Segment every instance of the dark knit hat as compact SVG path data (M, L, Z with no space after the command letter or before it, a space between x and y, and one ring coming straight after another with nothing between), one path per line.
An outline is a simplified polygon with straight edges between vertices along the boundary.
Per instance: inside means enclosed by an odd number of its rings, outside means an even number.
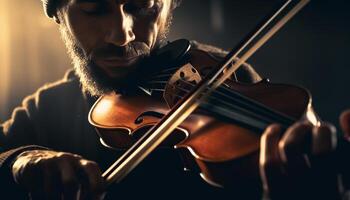
M51 18L53 17L55 12L56 12L56 8L57 0L41 0L43 4L44 10L47 16Z

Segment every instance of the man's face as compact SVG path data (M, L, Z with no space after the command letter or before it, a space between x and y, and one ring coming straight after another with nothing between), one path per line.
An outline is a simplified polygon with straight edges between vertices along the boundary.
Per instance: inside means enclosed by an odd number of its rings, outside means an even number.
M165 37L170 24L172 13L172 0L63 0L62 4L58 12L58 19L62 36L68 49L69 54L72 58L75 69L81 81L84 88L93 95L100 95L115 89L127 82L127 75L137 68L140 61L144 57L148 56L150 52L157 48Z

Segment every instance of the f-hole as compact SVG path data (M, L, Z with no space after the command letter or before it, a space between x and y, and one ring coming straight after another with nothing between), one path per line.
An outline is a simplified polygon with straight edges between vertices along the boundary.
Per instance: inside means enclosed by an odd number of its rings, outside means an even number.
M136 123L137 125L142 123L143 122L145 117L153 117L161 119L165 114L153 111L147 111L143 113L138 116L135 121L135 125Z

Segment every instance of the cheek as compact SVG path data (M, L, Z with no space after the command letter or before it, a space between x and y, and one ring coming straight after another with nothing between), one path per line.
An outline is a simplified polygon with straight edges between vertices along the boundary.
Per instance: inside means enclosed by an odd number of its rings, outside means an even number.
M66 24L68 28L72 35L79 44L78 44L84 51L86 55L89 55L92 50L98 45L101 39L103 39L102 28L103 26L95 19L91 19L87 17L76 8L72 6L67 9L67 10L65 18Z
M146 43L150 48L152 48L156 42L156 39L158 35L159 29L158 31L159 27L155 20L151 20L153 21L148 20L144 19L146 20L138 20L134 25L134 32L136 36L136 40L139 41Z
M157 39L160 33L161 34L166 28L167 20L169 14L167 8L163 8L161 12L157 15L152 17L148 17L141 19L136 20L134 26L134 32L138 41L142 41L147 43L150 48L153 48L157 42Z
M159 15L157 17L138 20L135 22L134 27L134 32L136 36L136 40L144 42L152 49L155 45L157 43L157 39L161 31L165 29L166 19Z

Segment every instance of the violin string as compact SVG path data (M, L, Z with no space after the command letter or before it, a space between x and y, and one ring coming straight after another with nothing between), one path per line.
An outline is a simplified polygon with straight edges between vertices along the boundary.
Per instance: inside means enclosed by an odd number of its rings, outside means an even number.
M228 118L232 120L239 121L238 119L233 117L233 116L238 115L234 112L229 112L232 114L228 114L227 109L227 107L229 107L233 105L231 105L224 101L223 101L219 104L215 105L214 109L219 110L221 111L217 111L216 114L222 117L223 116ZM270 124L273 122L265 122L263 126L254 126L256 125L245 123L249 120L242 121L242 120L239 122L244 123L254 129L258 129L263 130L266 126L266 124ZM152 90L160 92L164 92L165 90L166 89L155 88L157 89L152 89ZM185 96L177 95L173 95L176 97L180 99L184 97ZM206 102L203 102L203 104L207 104L210 106L214 105ZM225 104L228 106L226 107L220 106L218 106L223 104ZM211 108L210 111L213 111L213 108ZM223 112L225 112L225 115L222 115ZM249 121L253 121L251 119L251 117ZM248 119L247 117L244 118ZM259 123L255 121L257 120L254 121L257 123ZM217 99L217 100L221 101L218 99ZM239 117L242 118L244 117ZM232 108L231 110L233 110ZM240 116L242 116L241 114Z
M270 124L274 122L275 121L270 121L266 119L263 123L261 117L256 115L251 112L249 114L245 112L247 110L242 110L240 107L234 106L225 101L221 101L220 99L216 98L217 101L220 101L220 103L214 104L207 101L203 102L202 105L206 105L206 107L202 107L202 109L209 111L221 117L224 117L234 121L239 122L256 130L260 130L262 131ZM164 92L166 90L162 89L156 89L156 91ZM174 95L179 98L183 98L183 96L178 95ZM236 111L232 111L234 110L241 110L240 114ZM226 105L226 108L225 106L221 105Z
M224 104L228 107L225 107L232 110L240 110L242 113L244 110L246 115L254 116L256 118L266 122L277 122L281 124L292 124L295 120L281 113L271 109L260 103L244 96L233 90L223 86L218 88L218 90L214 91L214 96L210 97L207 106L213 106L213 103L210 103L210 101L218 102L220 106L220 104ZM147 82L153 84L159 84L161 88L165 88L167 81L173 74L171 73L162 73L152 78L154 80ZM180 79L179 81L194 88L195 85L189 82ZM173 66L173 68L169 68L162 71L163 72L169 72L179 69ZM187 93L190 91L184 88L178 88ZM234 105L232 104L237 103L241 106ZM157 90L152 87L153 90ZM220 92L219 90L225 90ZM219 97L217 99L215 95ZM162 91L158 89L160 92ZM219 106L215 105L217 107Z
M220 97L226 97L230 99L228 100L233 100L237 101L241 104L244 104L241 106L247 106L249 109L252 105L258 109L262 112L264 112L260 115L263 116L269 115L270 117L275 119L272 121L279 121L276 119L282 119L280 120L285 122L279 122L282 123L290 123L294 120L290 119L289 119L285 116L281 115L281 114L269 109L270 110L266 110L266 106L262 105L257 105L258 102L252 102L252 100L233 91L232 90L225 87L221 87L218 89L223 89L227 92L231 94L236 96L239 95L239 98L243 98L243 101L240 101L237 99L235 99L231 96L229 96L225 93L219 91L215 91L214 93L219 95L223 95ZM151 78L153 78L153 80L149 82L154 84L157 83L161 84L161 87L167 83L164 79L168 80L172 75L172 74L168 73L170 74L160 74ZM180 81L186 84L190 84L192 88L194 85L190 83L180 79L179 81ZM165 70L162 71L168 71L171 69L178 69L176 68L169 68ZM219 100L217 99L213 99L217 101ZM265 121L267 120L265 119L261 119ZM190 91L186 91L184 92L188 92ZM231 93L235 92L234 93L234 94ZM261 109L264 108L264 110ZM222 100L221 103L223 102Z
M160 88L156 88L152 87L152 90L160 91L162 92L166 91L163 89L159 89L161 88L165 88L165 85L168 83L164 81L150 81L152 82L148 82L154 84L159 84L159 86ZM191 91L189 90L184 88L178 87L176 87L182 91L187 93ZM224 97L228 97L227 95L217 91L215 91L215 94L223 95L220 97L226 96ZM216 97L214 95L212 99L223 102L224 101L219 99ZM182 82L186 84L191 84L182 80L179 80ZM190 85L191 87L195 85Z
M268 114L272 116L274 116L278 118L285 118L286 121L293 121L295 120L288 118L290 117L285 116L282 114L268 108L264 105L257 102L238 93L231 89L225 87L221 87L218 89L222 89L231 94L237 96L237 94L239 95L238 97L244 99L242 100L246 100L243 102L235 99L231 96L229 96L225 93L218 91L218 90L213 93L216 94L220 95L220 97L224 97L228 98L233 101L235 100L244 105L248 107L253 106L259 107L265 109L265 113L263 113L264 115ZM196 86L195 85L189 82L183 80L179 80L183 83L188 85L192 87ZM164 84L165 86L167 82L157 81L153 81L150 83L159 83L162 88ZM187 91L184 92L189 92L189 90L185 89ZM270 112L271 113L266 113L266 111ZM180 89L184 89L185 88L178 88ZM246 104L249 103L251 104Z
M276 122L283 124L287 123L282 121L284 120L277 120L284 116L273 116L277 118L278 119L270 118L266 118L266 112L260 115L259 116L259 112L250 111L250 110L244 108L244 106L251 106L243 102L244 105L239 106L232 104L233 102L238 100L234 99L226 94L216 91L215 93L220 95L220 97L225 97L233 101L226 101L221 98L218 98L214 96L210 97L209 101L205 102L206 105L211 107L211 109L212 109L214 105L216 109L217 108L221 110L221 111L229 109L230 111L235 110L240 112L246 116L252 117L259 120L264 122L266 124L270 124ZM182 91L187 93L190 90L183 88L178 88ZM158 91L163 92L166 90L162 89L155 89ZM158 81L154 81L157 83L162 85L167 82L162 83ZM184 83L189 85L194 86L194 85L185 81L184 82ZM182 98L182 96L176 95L176 97ZM213 104L213 101L218 103ZM276 113L269 113L271 115ZM228 91L232 91L226 88ZM292 122L287 122L288 124ZM224 105L226 106L221 106ZM257 127L260 128L262 127Z
M214 96L216 94L220 95L220 99L224 97L228 98L230 100L229 103L233 104L233 100L234 101L240 104L243 108L244 106L248 108L254 107L259 110L253 112L261 112L262 116L268 116L273 119L276 118L275 120L285 121L286 124L291 123L296 120L294 120L287 116L283 114L269 108L262 104L239 93L235 91L224 86L217 88L219 89L214 92ZM191 87L195 87L195 85L189 82L183 80L179 80L182 82L191 86ZM218 91L220 90L224 90L227 92L227 93L222 92ZM227 94L228 93L231 95L233 95L232 97ZM241 99L243 100L238 100Z

